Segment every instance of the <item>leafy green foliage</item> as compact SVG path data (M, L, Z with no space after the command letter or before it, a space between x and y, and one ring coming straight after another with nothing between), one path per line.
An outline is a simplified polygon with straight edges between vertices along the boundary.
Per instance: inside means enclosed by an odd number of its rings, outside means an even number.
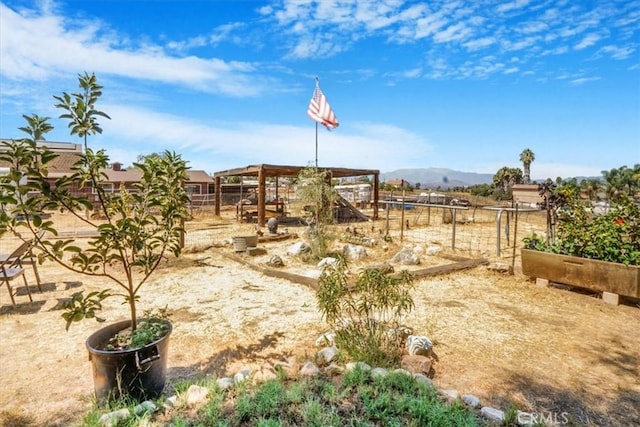
M449 404L439 399L434 389L418 382L408 375L401 373L390 373L384 377L372 378L370 373L357 370L345 373L342 381L333 382L330 378L320 376L299 379L295 381L273 380L251 386L243 386L224 391L214 386L209 387L210 392L207 404L195 411L188 407L176 407L168 414L133 416L122 425L155 425L157 416L163 425L182 426L319 426L443 426L469 427L484 425L475 412L459 403ZM99 414L95 410L85 417L85 425L98 426ZM123 406L132 409L133 405L122 402ZM110 410L119 409L112 406Z
M130 191L106 192L103 187L106 176L104 170L109 167L109 158L104 150L94 150L87 145L88 136L103 133L97 119L109 119L108 115L95 107L103 91L95 76L86 73L78 77L80 92L55 96L57 108L63 111L59 118L67 120L70 133L83 139L85 149L74 166L70 175L54 179L49 174L49 165L58 155L39 143L53 127L48 124L48 117L24 116L27 126L19 128L30 136L16 141L4 142L6 150L0 153L0 160L9 164L9 174L0 178L0 235L12 233L18 236L34 235L41 250L41 261L52 260L74 272L106 278L119 287L120 293L102 292L73 295L63 316L69 328L70 323L85 318L103 320L95 315L102 306L102 300L111 295L121 295L129 305L133 330L137 328L136 302L142 285L168 255L179 256L181 249L181 237L189 199L184 187L187 169L186 162L177 154L169 152L154 156L147 156L134 166L141 171L141 178ZM96 232L89 240L83 249L72 239L57 239L58 231L54 222L49 219L51 210L68 212ZM86 210L92 210L100 220L86 217ZM47 238L42 237L41 232L46 232Z
M591 205L579 200L570 201L558 212L557 236L555 243L548 243L535 234L524 239L525 248L599 260L634 265L640 265L640 206L630 197L620 196L605 214L599 215L593 215Z
M159 339L168 333L170 328L168 321L169 317L166 307L155 312L145 312L144 317L140 320L136 329L125 332L121 332L111 339L109 341L106 346L106 350L132 350L144 347L146 345Z
M336 334L336 344L355 360L362 361L379 366L392 366L399 361L402 349L396 334L389 333L399 327L402 317L413 309L414 305L410 292L413 288L413 277L407 270L403 271L398 275L389 275L377 268L364 269L360 271L354 283L350 282L346 261L343 257L338 257L337 267L326 267L320 278L320 285L315 297L323 317Z
M98 292L96 291L88 293L86 297L82 291L74 293L69 301L65 302L63 305L64 310L62 317L66 320L66 324L65 328L67 331L72 323L80 321L86 318L95 318L96 321L103 322L106 320L97 316L96 312L102 309L102 301L111 296L108 289Z

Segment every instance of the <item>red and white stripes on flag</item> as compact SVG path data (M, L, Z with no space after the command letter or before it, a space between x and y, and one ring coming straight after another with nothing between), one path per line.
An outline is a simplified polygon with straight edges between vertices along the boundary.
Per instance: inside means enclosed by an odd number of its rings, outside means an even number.
M339 127L339 123L337 118L326 99L319 86L319 82L316 81L315 89L308 108L307 115L314 121L323 125L329 130Z

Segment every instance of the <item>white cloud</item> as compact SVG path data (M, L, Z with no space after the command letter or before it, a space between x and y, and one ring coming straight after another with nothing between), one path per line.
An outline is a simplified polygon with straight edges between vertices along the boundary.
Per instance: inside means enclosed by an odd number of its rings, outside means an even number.
M448 42L460 40L465 39L472 33L472 30L462 23L458 23L448 27L444 30L435 34L434 39L435 42Z
M112 142L108 151L128 156L128 158L111 158L126 164L131 163L139 153L126 152L128 142L153 141L153 145L146 146L146 152L154 152L168 149L182 153L184 158L190 160L192 167L210 171L213 167L217 170L243 166L245 164L233 164L233 159L242 158L244 162L305 165L315 160L315 137L311 127L252 122L243 122L207 124L185 117L160 113L128 106L112 104L103 107L113 119L101 124ZM319 134L319 164L324 165L347 167L377 168L383 166L389 170L412 164L421 164L415 153L427 154L432 147L424 138L392 125L360 122L350 124L349 131L342 128L330 132L321 130Z
M468 41L462 44L469 50L473 51L481 49L489 46L496 43L497 39L494 37L484 37L477 39Z
M586 35L581 41L574 46L574 49L579 50L585 49L586 48L592 46L598 42L602 37L601 35L593 33Z
M497 12L502 13L508 12L514 10L521 9L529 4L529 0L516 0L511 2L502 4L500 5L496 8Z
M181 57L169 56L160 46L150 45L130 47L125 38L119 36L99 21L71 21L60 16L28 13L20 14L0 3L0 23L1 31L0 55L3 59L1 74L13 80L42 80L58 76L76 73L78 69L91 69L93 72L186 86L205 92L220 93L235 97L254 96L266 89L266 84L259 79L248 75L255 72L254 64L239 62L228 62L217 58Z
M629 57L634 53L636 49L631 46L619 47L612 45L608 45L601 48L596 54L605 54L609 55L612 59L620 60L625 59Z
M596 81L600 80L600 77L583 77L581 78L577 78L572 80L571 79L569 83L574 86L581 85L589 82Z

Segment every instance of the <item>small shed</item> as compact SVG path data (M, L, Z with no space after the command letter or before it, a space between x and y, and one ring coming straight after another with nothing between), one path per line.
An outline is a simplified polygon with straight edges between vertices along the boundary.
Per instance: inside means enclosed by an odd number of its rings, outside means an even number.
M525 204L534 207L539 204L543 203L543 197L539 193L538 184L515 184L512 188L512 195L513 199L516 203Z
M221 194L221 178L233 176L257 176L258 184L257 222L260 227L266 226L266 177L297 177L302 170L309 166L296 166L261 164L220 171L214 173L215 191L215 214L220 216ZM354 169L334 167L319 167L318 169L322 171L328 171L332 178L340 178L362 176L373 176L373 215L374 219L378 219L379 181L380 170L364 169Z

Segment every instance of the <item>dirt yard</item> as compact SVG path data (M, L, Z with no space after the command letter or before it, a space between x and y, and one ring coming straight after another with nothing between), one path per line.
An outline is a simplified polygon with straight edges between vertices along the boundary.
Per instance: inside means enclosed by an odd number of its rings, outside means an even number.
M545 419L568 420L573 425L618 426L640 425L640 308L635 300L616 307L606 304L595 294L550 287L541 288L520 274L517 262L514 275L494 272L484 266L416 281L414 299L417 306L404 322L434 340L437 357L434 380L437 386L477 395L484 404L507 410L512 407L539 414ZM228 375L246 367L255 372L272 361L292 358L301 361L315 353L314 340L326 329L315 306L315 293L306 285L267 276L223 255L234 253L230 242L231 236L253 232L253 225L239 224L230 218L211 220L205 225L211 237L207 244L192 248L180 259L166 263L143 289L140 308L169 307L173 324L168 365L168 389L181 379ZM84 341L99 325L92 321L77 322L65 333L59 305L78 289L102 289L102 283L47 264L40 267L44 292L34 292L34 302L30 304L23 288L17 298L19 308L13 310L5 287L0 292L0 419L3 425L67 425L77 423L92 404L93 379ZM263 266L268 257L275 254L282 256L286 271L304 274L316 268L286 255L286 250L297 238L283 241L259 244L268 254L257 257L242 256L249 262ZM111 322L127 318L127 307L117 299L109 299L102 314ZM394 242L386 253L379 248L368 250L372 260L388 259L401 246ZM423 267L453 263L444 257L422 255ZM35 291L35 281L29 269L28 277Z

